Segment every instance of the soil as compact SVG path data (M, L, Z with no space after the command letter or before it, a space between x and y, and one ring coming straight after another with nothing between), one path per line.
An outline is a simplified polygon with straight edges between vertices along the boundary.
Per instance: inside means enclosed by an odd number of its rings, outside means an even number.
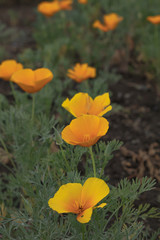
M148 78L146 74L140 70L137 64L135 68L135 72L130 73L126 71L121 72L122 79L117 83L109 87L112 93L111 101L121 106L121 110L117 112L113 112L109 118L110 127L105 139L106 141L114 139L123 141L124 143L120 150L115 153L113 158L106 167L105 172L110 178L110 183L116 186L120 180L126 177L129 179L135 179L137 176L140 180L143 176L147 176L156 179L157 183L155 189L142 195L136 204L149 202L152 207L159 207L160 199L160 190L157 185L160 181L160 99L157 85L153 79ZM1 8L0 10L1 22L5 23L7 27L14 27L17 33L23 31L24 34L20 41L18 37L10 41L8 46L5 42L4 47L10 53L10 58L14 57L16 60L16 55L22 51L26 47L34 47L34 42L32 38L32 27L35 17L35 11L29 7L20 7L15 9L18 16L14 26L10 14L9 8ZM8 83L0 80L0 93L10 98L10 89ZM157 230L160 225L159 221L155 219L151 219L145 224L149 224L152 230Z
M120 180L126 177L129 179L135 179L136 177L140 179L145 176L151 177L152 179L156 179L156 186L154 190L145 193L141 195L139 200L135 204L137 205L141 203L150 203L152 207L160 207L160 190L159 186L160 178L160 109L160 99L158 95L156 86L154 81L148 81L147 78L141 75L137 75L123 74L122 79L115 85L110 87L112 94L112 102L119 104L123 107L120 111L111 115L108 120L110 124L109 132L106 136L106 141L116 139L123 141L124 143L120 150L115 153L113 158L106 167L105 172L110 178L110 183L116 186ZM160 225L160 221L157 219L149 219L146 224L150 226L152 230L157 230Z
M36 13L35 8L26 6L22 6L20 7L11 7L13 8L5 7L0 7L0 28L2 24L3 26L3 31L7 37L4 40L1 36L0 42L1 40L1 46L3 43L3 48L5 52L5 56L7 59L12 58L17 59L17 55L22 52L25 48L33 48L35 47L35 43L32 37L33 28L34 22L36 18ZM1 32L1 27L0 30Z

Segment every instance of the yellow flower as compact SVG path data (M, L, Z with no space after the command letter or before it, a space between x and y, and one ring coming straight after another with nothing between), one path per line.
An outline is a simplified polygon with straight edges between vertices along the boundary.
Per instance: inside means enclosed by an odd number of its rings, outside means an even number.
M147 20L153 24L160 24L160 15L156 15L158 16L149 16L148 15Z
M97 28L105 32L112 30L114 30L117 26L119 22L123 20L123 17L118 16L116 13L110 13L112 14L104 15L103 20L104 18L104 24L103 24L98 20L97 20L93 23L93 27L96 28Z
M47 1L43 1L45 2L40 2L42 3L38 4L38 8L37 8L39 12L48 17L50 17L56 13L61 10L60 6L58 1L49 2Z
M61 134L63 140L72 145L79 145L85 147L89 147L93 145L103 136L107 133L109 127L109 123L108 122L105 118L96 116L94 115L83 115L71 121L70 125L66 126L63 130Z
M7 60L3 61L0 65L0 78L2 78L7 81L9 81L13 73L23 68L22 64L20 63L18 63L14 60Z
M103 208L106 204L107 203L103 203L96 207L94 206L109 194L109 188L107 184L102 180L98 178L88 178L84 184L83 186L79 183L69 183L61 186L57 192L55 194L53 198L49 199L48 203L50 208L51 208L59 213L72 213L77 214L77 220L81 223L86 223L90 221L92 214L94 208Z
M85 4L89 1L87 0L78 0L78 2L82 4Z
M112 109L112 107L110 104L110 102L109 93L105 93L96 97L94 100L86 93L83 93L82 92L75 94L75 95L70 101L68 98L62 103L62 107L63 107L73 115L73 116L78 117L84 114L102 116L106 113Z
M60 0L55 0L51 2L46 1L42 2L38 5L38 11L44 15L48 17L54 16L53 15L61 10L68 10L72 9L72 8L71 4L73 3L72 0L64 0L58 1Z
M21 87L25 92L32 93L36 92L43 88L46 84L52 80L53 76L52 72L49 69L45 68L39 68L41 69L34 70L34 71L30 69L23 69L16 72L12 75L11 80Z
M96 69L92 67L89 67L88 64L82 64L78 63L74 66L74 70L70 69L69 68L67 76L72 79L79 83L90 78L95 78L96 74Z

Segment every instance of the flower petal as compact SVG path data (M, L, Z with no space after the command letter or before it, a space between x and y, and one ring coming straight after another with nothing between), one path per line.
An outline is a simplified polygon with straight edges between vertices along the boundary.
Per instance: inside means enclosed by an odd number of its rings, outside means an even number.
M97 136L101 136L100 137L105 135L107 132L109 128L109 123L105 118L101 117L98 118L100 118L98 130Z
M67 126L62 130L61 135L63 140L68 143L72 145L78 145L79 144L79 140L77 138L71 130L70 125Z
M97 96L93 101L92 106L89 111L89 114L100 116L104 115L104 114L112 109L112 107L108 105L110 105L110 102L109 93L104 93L104 94Z
M79 140L84 142L85 140L85 136L90 136L92 138L96 136L97 136L98 131L99 131L98 127L99 127L100 118L96 116L92 115L83 115L71 121L70 125L71 127L72 132L76 135Z
M78 214L79 212L80 200L81 196L82 186L80 183L67 183L69 184L62 185L59 189L55 194L53 198L49 199L48 203L50 208L51 208L59 213L65 213L70 212Z
M94 206L94 210L96 208L102 208L106 206L107 204L108 203L103 203L95 207Z
M53 76L52 72L49 69L45 68L39 68L41 69L37 69L34 71L35 75L35 81L36 91L38 91L43 88L46 84L52 80Z
M79 215L78 213L77 220L78 221L81 223L86 223L90 221L92 215L93 209L91 208L89 208L87 209L81 213Z
M102 112L98 114L98 116L102 116L106 113L112 110L112 106L110 105L107 107L106 107L104 111L100 111Z
M34 71L30 69L22 69L16 72L12 75L11 80L12 81L19 85L23 90L30 93L34 92Z
M45 86L48 82L52 80L53 76L52 72L49 69L43 68L33 71L32 69L23 69L16 72L12 75L11 80L12 81L19 85L23 90L29 93L33 93L38 91Z
M34 86L34 71L30 69L22 69L16 72L12 75L11 80L12 81L18 84L21 83L25 85L25 84L27 85Z
M78 117L82 115L83 114L87 114L93 101L91 97L86 93L81 93L81 92L77 94L70 100L68 98L62 103L62 107L63 107L70 112L73 116Z
M76 81L77 82L81 82L89 78L94 78L96 74L96 69L92 67L89 67L88 64L84 63L85 64L81 64L77 63L74 67L74 69L73 70L69 69L68 70L67 76Z
M96 76L96 69L92 67L88 67L88 72L87 70L88 75L88 78L95 78Z
M109 126L109 125L108 121L104 118L93 115L83 115L71 121L70 125L67 126L62 132L62 136L63 140L70 144L74 145L78 145L86 147L88 147L94 144L98 141L101 136L105 135L108 130Z
M148 16L147 19L149 21L153 24L160 24L160 15L156 15L158 16Z
M93 207L106 196L108 195L110 190L109 189L108 185L101 179L95 178L88 178L84 184L82 189L81 200L81 204L83 207L83 209L87 209Z
M45 68L40 68L38 69L37 69L33 72L35 72L35 82L38 82L43 80L47 81L51 81L52 77L53 79L53 74L52 73L49 69Z
M72 2L73 4L72 0L63 0L59 2L60 6L61 9L64 10L71 10L72 8Z
M112 14L105 15L104 18L104 22L106 26L107 26L109 30L114 30L117 26L119 22L123 20L123 17L118 16L116 13L110 13Z
M18 63L14 60L7 60L3 61L0 65L0 77L4 79L5 80L10 80L11 77L13 73L23 68L22 64Z
M102 24L99 20L97 20L93 23L93 27L96 28L97 28L105 32L109 30L107 26Z
M39 12L48 17L52 16L52 15L61 10L61 9L60 5L58 1L51 2L47 1L43 1L45 2L42 2L38 4L38 8L37 8Z

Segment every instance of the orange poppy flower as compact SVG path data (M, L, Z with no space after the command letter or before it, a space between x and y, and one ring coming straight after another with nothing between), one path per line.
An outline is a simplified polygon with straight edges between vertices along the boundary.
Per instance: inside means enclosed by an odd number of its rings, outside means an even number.
M55 194L53 198L49 199L48 203L50 208L51 208L59 213L72 213L77 214L77 220L81 223L86 223L90 221L92 214L94 208L102 208L107 205L105 204L107 203L103 203L98 206L96 206L98 202L99 202L105 197L109 194L109 188L107 184L101 179L97 178L88 178L85 182L83 186L79 183L69 183L61 186L57 192Z
M68 98L62 103L62 107L63 107L73 115L73 116L78 117L84 114L102 116L106 113L112 109L112 107L110 104L110 102L109 93L105 93L96 97L94 100L86 93L80 93L82 92L75 94L75 95L70 101Z
M78 2L82 4L85 4L89 1L87 0L78 0Z
M11 80L21 87L25 92L32 93L38 92L41 89L49 82L52 80L53 76L52 72L49 69L45 68L39 68L41 69L34 70L34 71L30 69L23 69L16 72L12 75Z
M148 15L147 20L153 24L160 24L160 15L156 15L158 16L149 16Z
M59 2L61 10L71 10L72 8L72 6L71 6L73 2L72 0L63 0L59 1Z
M67 76L72 79L79 83L90 78L95 78L96 74L96 69L92 67L89 67L88 64L82 64L78 63L74 66L74 70L70 69L69 68Z
M51 2L45 1L43 3L42 1L39 5L38 3L38 8L37 8L39 12L48 17L50 17L56 13L61 10L60 6L58 1Z
M122 21L123 19L124 18L119 16L115 13L110 13L112 14L104 15L103 20L104 18L104 24L103 24L98 20L97 20L93 23L93 27L96 28L97 28L105 32L112 30L113 30L117 27L118 23Z
M103 136L107 133L109 127L109 123L108 122L105 118L96 116L94 115L83 115L71 121L70 125L66 126L63 130L61 134L63 140L72 145L79 145L85 147L89 147L93 145Z
M7 60L3 61L0 65L0 78L2 78L7 81L9 81L13 73L23 68L23 65L20 63L18 63L14 60Z

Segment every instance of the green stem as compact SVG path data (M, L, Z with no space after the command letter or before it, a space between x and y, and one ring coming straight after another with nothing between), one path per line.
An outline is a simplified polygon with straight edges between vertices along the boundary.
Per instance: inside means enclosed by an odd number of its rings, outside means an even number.
M158 32L158 25L156 25L155 28L155 42L158 47L159 40L158 42L159 39L158 38L159 33Z
M32 97L32 114L31 119L32 125L34 121L35 107L35 94L33 94Z
M92 146L90 146L89 149L92 161L93 168L94 176L95 178L96 176L96 170L94 157L92 149Z
M103 166L101 169L100 176L99 177L101 178L104 170Z
M71 169L67 159L66 158L64 151L61 145L59 145L60 147L60 149L62 153L62 155L64 159L68 170L71 171Z
M0 136L0 140L1 144L6 152L9 154L9 152L6 146L6 145L1 137Z
M107 221L103 229L103 231L105 231L107 227L107 226L112 218L118 211L121 207L121 204L112 214L107 220Z
M158 27L160 26L156 25L155 28L155 54L157 62L156 67L157 73L159 76L160 71L159 70L160 59L159 52L160 47L159 49L159 28Z
M17 99L16 94L13 83L12 81L8 81L10 82L10 86L12 91L12 94L17 105L18 102Z
M106 166L108 161L107 160L106 158L103 164L101 170L99 178L100 177L101 178L103 173L104 173L105 166Z
M86 89L85 90L86 92L90 94L90 88L88 80L85 80L84 83Z
M0 140L1 144L3 147L5 151L8 155L9 157L10 154L5 143L1 137L0 136ZM16 166L13 160L12 161L12 157L9 158L9 159L11 162L13 167L16 169Z
M85 240L85 232L86 228L85 230L85 226L86 225L82 224L82 240Z

